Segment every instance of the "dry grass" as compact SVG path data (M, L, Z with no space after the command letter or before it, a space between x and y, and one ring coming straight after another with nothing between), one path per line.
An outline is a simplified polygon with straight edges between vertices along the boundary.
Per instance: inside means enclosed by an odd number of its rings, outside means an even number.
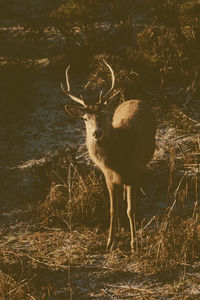
M31 207L24 207L4 215L4 221L2 228L0 254L0 294L2 299L92 299L96 297L100 299L126 299L126 297L136 297L133 299L159 299L163 295L167 298L179 299L194 298L198 294L199 279L198 275L200 251L199 184L198 175L189 176L180 172L184 167L184 161L178 162L172 150L170 162L163 169L163 164L156 163L147 173L144 178L144 187L146 191L151 184L152 190L147 197L153 197L153 190L158 190L156 173L165 180L165 196L169 204L166 209L158 215L154 214L154 207L152 202L143 212L145 218L140 229L136 232L134 256L130 251L129 242L129 230L124 223L120 225L126 226L115 239L119 242L111 253L105 250L109 217L108 197L102 175L90 168L86 168L77 164L74 158L74 150L66 152L62 150L58 158L47 159L46 168L51 185L45 201ZM152 216L146 217L150 208ZM197 153L197 148L192 153Z

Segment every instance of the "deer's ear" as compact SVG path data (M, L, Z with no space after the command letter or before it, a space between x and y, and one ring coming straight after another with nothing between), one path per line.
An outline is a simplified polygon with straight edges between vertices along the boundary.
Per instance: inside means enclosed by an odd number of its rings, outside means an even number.
M69 106L65 105L65 109L67 113L71 116L75 118L80 117L82 117L85 113L85 108L80 106L71 106L71 105Z

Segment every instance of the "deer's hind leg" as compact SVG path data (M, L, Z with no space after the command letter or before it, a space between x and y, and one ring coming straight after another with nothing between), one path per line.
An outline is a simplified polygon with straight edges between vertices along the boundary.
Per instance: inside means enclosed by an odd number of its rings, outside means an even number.
M128 185L127 187L126 185L127 195L127 215L129 219L130 226L131 240L131 248L133 252L134 250L134 239L136 228L136 222L137 220L140 224L141 219L140 212L139 200L138 202L139 186L137 185Z

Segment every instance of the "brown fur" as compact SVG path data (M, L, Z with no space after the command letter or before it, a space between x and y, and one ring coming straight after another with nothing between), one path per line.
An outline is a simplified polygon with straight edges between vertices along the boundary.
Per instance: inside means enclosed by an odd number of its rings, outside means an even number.
M86 124L86 140L89 153L91 158L102 171L105 177L110 196L110 228L107 246L109 248L113 246L114 229L114 225L116 221L116 211L117 203L122 197L122 186L124 186L127 194L127 214L129 218L131 233L131 248L134 249L134 220L136 216L140 220L139 204L138 199L138 193L141 175L146 165L152 157L155 150L155 141L156 123L151 109L144 103L138 100L129 100L120 105L116 110L114 114L112 124L109 119L101 120L100 125L97 121L93 124L98 128L99 126L103 131L103 138L99 140L93 139L89 128L88 130ZM96 115L97 111L92 113Z
M131 248L134 249L134 232L135 228L134 223L136 218L140 220L138 193L140 185L140 177L146 165L152 157L155 149L155 138L156 126L153 114L150 108L144 102L137 100L129 100L120 105L115 111L111 122L108 116L104 116L108 108L105 104L98 104L94 106L66 106L66 112L75 117L81 116L85 119L86 129L86 141L89 153L91 158L94 162L102 171L105 177L110 197L110 224L109 235L107 244L107 248L111 248L113 244L117 212L117 204L122 198L123 187L125 187L127 198L127 214L129 219L131 234Z
M97 164L104 174L106 178L112 177L113 183L126 185L133 184L148 162L152 157L155 147L155 131L156 127L154 117L150 109L142 101L136 100L129 100L120 105L116 110L113 117L112 125L107 129L109 132L108 136L101 142L92 141L87 139L87 146L92 160Z
M155 149L155 138L156 124L151 110L144 102L137 100L130 100L123 103L115 110L112 123L106 113L109 107L106 103L106 100L113 90L115 82L114 72L109 64L103 59L104 64L110 71L112 80L111 87L108 91L102 95L102 90L99 95L99 101L94 105L90 106L86 105L85 101L71 94L68 73L70 66L67 67L66 74L67 92L61 83L62 90L74 101L82 105L80 106L65 105L65 108L67 113L75 117L84 117L86 128L86 141L89 153L91 158L102 171L105 177L110 197L110 224L109 235L107 244L107 248L112 247L117 213L117 203L122 197L123 186L127 195L127 214L129 219L131 234L131 248L134 249L134 243L135 217L140 218L138 195L140 180L141 175L146 165L152 157Z

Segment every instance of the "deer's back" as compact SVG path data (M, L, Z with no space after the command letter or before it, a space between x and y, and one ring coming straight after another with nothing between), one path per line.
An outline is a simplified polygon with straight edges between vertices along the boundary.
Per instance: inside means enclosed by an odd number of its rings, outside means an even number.
M134 126L141 125L139 126L145 129L148 128L152 130L155 134L155 120L152 111L143 101L137 100L130 100L125 102L124 102L116 109L113 117L113 121L112 123L114 128L134 128Z
M141 101L137 100L129 100L120 105L116 110L113 117L113 127L115 134L116 139L115 148L115 156L112 161L113 165L113 169L122 177L122 181L124 184L129 183L137 178L144 168L149 161L152 157L155 150L155 135L156 127L155 120L153 114L151 110L146 104Z

